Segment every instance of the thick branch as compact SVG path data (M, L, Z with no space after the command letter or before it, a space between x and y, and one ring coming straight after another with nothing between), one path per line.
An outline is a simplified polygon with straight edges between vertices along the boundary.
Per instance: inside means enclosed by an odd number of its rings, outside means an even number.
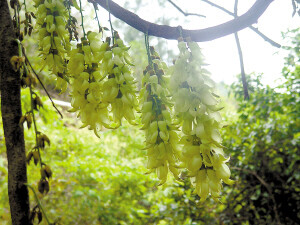
M236 32L245 28L256 22L268 7L274 0L257 0L254 4L246 13L241 16L237 18L222 24L216 26L203 29L196 30L192 30L182 29L182 33L183 37L190 37L194 41L201 42L213 40ZM166 39L177 39L180 35L177 27L173 27L165 25L160 25L152 23L142 19L135 14L121 7L112 1L110 0L90 0L91 2L95 2L108 11L107 1L112 14L132 27L144 33L148 33L148 35L165 38Z
M23 127L19 126L19 122L21 115L20 81L20 73L14 71L10 63L10 58L15 55L18 55L18 48L17 44L14 40L16 37L9 11L8 5L6 0L0 1L0 70L1 84L1 106L4 134L5 138L8 164L8 192L12 223L14 225L29 225L29 199L28 190L24 183L27 183L26 160Z
M180 12L185 16L193 16L204 17L205 19L206 16L200 14L194 13L188 13L184 12L181 8L172 1L170 0L166 0L171 4Z
M281 47L281 45L271 39L262 33L256 28L251 25L248 27L262 38L273 46L279 48ZM210 0L201 0L204 2L214 7L219 9L228 14L234 17L234 13L233 13L226 9L214 3L209 1Z

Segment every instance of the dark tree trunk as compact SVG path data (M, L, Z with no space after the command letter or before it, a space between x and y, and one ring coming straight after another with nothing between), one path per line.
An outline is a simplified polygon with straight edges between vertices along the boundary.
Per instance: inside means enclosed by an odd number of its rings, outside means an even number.
M8 191L11 215L12 223L14 225L29 225L29 210L30 212L28 190L24 183L27 183L27 178L26 161L23 129L18 125L22 113L21 110L20 87L20 73L14 71L10 63L10 58L14 55L18 55L18 45L13 41L16 37L13 27L8 5L6 0L0 0L0 73L1 103L1 107L4 133L6 144L8 164Z

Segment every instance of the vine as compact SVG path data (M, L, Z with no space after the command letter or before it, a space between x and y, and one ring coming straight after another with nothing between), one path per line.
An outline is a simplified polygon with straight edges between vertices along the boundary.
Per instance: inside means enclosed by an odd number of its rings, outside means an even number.
M101 27L97 12L98 8L96 3L93 3L93 6L95 14L95 18L97 21L98 26L99 30L99 33L102 33L102 37L103 35L103 29L105 29Z
M83 20L84 20L83 12L81 0L79 0L80 6L81 21L81 25L83 32L83 36L84 34L83 39L86 39L86 32L85 32Z
M258 18L263 14L268 7L274 0L257 0L248 11L242 15L237 18L222 24L216 26L203 29L193 30L183 29L183 38L190 37L191 40L199 42L208 41L216 39L233 33L243 29L257 22ZM163 38L171 40L177 40L179 36L177 31L177 27L173 27L166 25L160 25L149 22L141 18L135 14L121 7L117 4L110 0L89 0L95 2L108 11L113 15L129 25L143 33L148 32L149 35Z
M34 207L30 215L30 220L33 222L36 216L38 217L38 221L39 223L41 222L43 217L42 216L41 212L42 212L48 225L51 225L50 221L47 216L47 214L46 214L44 209L38 197L36 192L32 186L28 184L25 184L27 187L31 189L34 195L35 199L37 203L37 207L41 210L40 211L36 211L36 207Z
M21 77L24 88L28 87L30 92L30 111L27 111L20 119L19 124L22 126L25 121L29 130L31 127L31 123L33 123L35 138L35 145L32 150L28 152L26 158L27 163L28 165L33 158L35 165L40 164L40 170L41 178L38 183L38 189L41 194L46 194L50 191L49 180L52 176L51 168L42 161L41 150L45 148L45 141L50 145L50 139L44 134L38 131L36 119L34 110L38 111L43 104L40 98L33 90L33 86L37 84L36 78L32 75L27 66L25 58L22 54L22 46L19 40L15 40L18 44L19 48L19 58L22 58L22 61L20 65L13 64L14 62L12 57L12 65L14 65L16 70L21 70ZM37 213L39 222L40 223L43 217L40 213L36 211L36 207L31 210L31 221L33 222ZM43 213L49 225L50 224L48 219L39 201L33 188L29 184L25 184L32 189L36 198L38 202L38 207Z

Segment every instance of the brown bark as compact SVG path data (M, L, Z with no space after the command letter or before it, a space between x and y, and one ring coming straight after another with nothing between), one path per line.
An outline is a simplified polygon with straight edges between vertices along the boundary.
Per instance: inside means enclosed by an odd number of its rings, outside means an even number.
M22 113L21 110L20 85L20 73L14 71L10 63L10 58L14 55L18 55L18 48L17 43L13 40L16 38L10 14L8 5L6 0L0 0L0 66L1 107L4 133L7 151L8 167L8 192L12 223L14 225L29 225L29 210L30 212L28 190L24 183L27 183L27 178L26 161L23 129L18 125Z
M227 35L232 34L249 26L257 22L259 18L265 11L268 7L274 0L256 0L252 7L244 14L232 20L222 24L208 28L195 30L181 29L183 38L190 37L194 41L198 42L202 42L209 41L226 36ZM127 24L136 29L151 36L161 37L167 39L172 39L177 40L180 36L179 27L173 27L165 25L160 25L146 21L141 18L137 15L121 7L117 4L111 0L88 0L93 3L96 3L108 11L113 15Z

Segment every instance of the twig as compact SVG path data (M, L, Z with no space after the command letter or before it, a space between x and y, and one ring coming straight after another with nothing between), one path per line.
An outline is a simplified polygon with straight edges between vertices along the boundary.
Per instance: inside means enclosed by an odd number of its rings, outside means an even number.
M238 34L236 31L234 34L237 47L238 51L239 59L240 63L241 75L243 87L244 94L244 98L245 100L249 100L248 85L246 79L244 65L243 56L241 47L239 39ZM235 0L234 8L234 12L235 18L237 18L238 0Z
M32 117L34 126L34 130L36 142L36 149L38 150L40 165L41 169L43 164L42 162L42 159L40 151L40 147L38 145L38 134L36 122L34 111L33 104L33 93L31 85L29 87L30 92L31 108Z
M61 117L62 119L63 117L63 116L61 112L59 110L55 105L50 95L45 87L43 83L36 72L35 71L30 62L23 48L23 54L25 57L25 58L31 69L40 83L42 87L46 93L53 106L59 114Z
M34 129L36 142L37 150L38 150L40 165L42 169L42 162L41 157L40 150L38 146L38 139L37 135L38 135L37 127L35 117L33 103L33 95L32 86L31 83L29 87L30 93L31 111L33 121L34 125ZM18 42L18 46L19 56L20 56L24 55L26 58L25 51L23 51L23 50L21 42L17 39L16 40L17 44ZM23 63L24 65L25 73L28 74L29 72L27 67L25 63Z
M148 58L148 63L151 67L152 68L153 68L153 64L150 53L149 38L148 33L145 33L145 42L146 50Z
M199 14L195 13L188 13L184 12L181 8L172 1L170 0L167 1L169 2L180 12L185 16L187 17L188 16L196 16L206 18L206 16L204 15Z
M246 172L251 174L257 178L262 185L266 188L269 193L274 204L273 209L277 223L279 225L281 224L278 213L277 208L277 206L274 195L273 196L272 188L267 182L263 180L263 178L258 175L255 171L250 170L236 167L231 167L232 169Z
M94 8L95 13L95 17L97 21L99 29L99 33L102 32L102 37L103 35L103 30L100 24L99 19L97 13L97 7L96 3L92 3Z
M111 29L112 39L113 45L114 43L114 39L115 39L113 31L114 31L111 20L111 13L109 4L108 0L106 0L106 3L107 9L109 13L109 21Z
M243 58L242 51L238 35L237 33L234 33L236 43L238 51L239 59L240 63L241 75L243 88L244 96L244 100L249 100L249 97L248 86L245 74Z
M30 113L31 111L34 126L34 130L36 142L36 146L38 151L40 164L40 165L42 169L42 160L41 156L40 149L38 146L38 138L37 136L38 134L36 122L34 111L33 102L33 96L34 92L32 90L32 85L31 83L29 87L30 93L31 110ZM22 47L21 43L17 38L17 41L19 49L19 55L22 56L22 52L26 58L25 52ZM25 73L28 74L29 74L28 68L27 67L25 63L24 62Z
M31 185L27 184L25 184L27 187L31 189L34 194L34 196L36 200L39 207L43 213L46 220L48 224L48 225L52 225L51 224L48 218L42 205L39 199L38 198L36 193L34 189Z
M86 33L85 32L83 20L84 20L83 11L82 13L83 9L82 11L82 5L81 0L79 0L80 6L81 21L81 26L83 30L84 38L85 40L86 36Z
M267 42L269 43L273 46L279 48L281 47L281 45L271 39L262 33L256 28L251 25L248 27L257 34ZM210 0L201 0L204 2L216 8L221 10L226 13L232 16L234 16L234 13L233 13L226 9L221 6L218 5L214 3L209 1Z
M183 38L190 37L192 41L200 42L209 41L228 35L248 27L252 24L257 22L258 18L263 14L268 7L274 0L256 0L252 7L244 14L237 18L222 24L204 29L192 30L183 29L182 32ZM121 7L117 4L110 0L95 0L95 2L108 11L108 9L106 2L109 2L109 10L111 14L118 18L132 27L144 33L148 31L148 35L151 36L161 37L166 39L175 40L179 39L179 35L177 27L173 27L166 25L160 25L153 23L147 21L142 19L135 14Z
M27 12L26 1L27 0L24 0L23 4L24 6L25 12Z

